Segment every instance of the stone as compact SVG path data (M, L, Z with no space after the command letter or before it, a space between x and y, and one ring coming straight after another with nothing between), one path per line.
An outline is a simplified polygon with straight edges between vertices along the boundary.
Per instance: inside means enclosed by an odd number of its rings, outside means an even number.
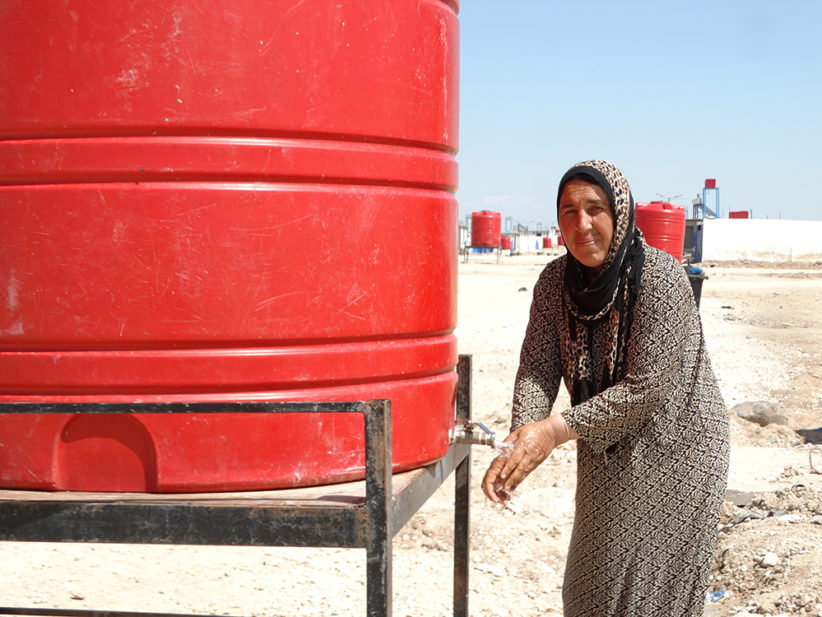
M788 418L772 403L768 401L752 401L737 404L732 409L739 417L762 426L766 426L771 424L788 425Z
M779 564L780 560L779 555L769 551L764 553L764 554L760 561L760 566L767 568L773 567Z
M754 511L749 510L745 509L741 509L736 514L732 522L733 525L737 525L748 520L755 519L763 519L762 515Z

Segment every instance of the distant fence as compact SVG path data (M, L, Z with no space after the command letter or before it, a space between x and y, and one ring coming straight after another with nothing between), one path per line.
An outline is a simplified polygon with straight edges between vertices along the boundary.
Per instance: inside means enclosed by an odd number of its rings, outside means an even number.
M702 261L724 261L745 259L755 261L822 261L822 221L773 220L769 219L705 219L702 223Z

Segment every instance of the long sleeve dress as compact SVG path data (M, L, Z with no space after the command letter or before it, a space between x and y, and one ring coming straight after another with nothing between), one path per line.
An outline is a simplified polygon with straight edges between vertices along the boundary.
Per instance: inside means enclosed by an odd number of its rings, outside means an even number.
M708 359L700 319L683 266L667 254L648 246L629 340L626 377L584 402L560 413L579 436L575 518L563 587L564 617L701 616L726 484L729 453L728 415ZM512 428L549 416L562 378L568 387L570 376L563 373L569 333L562 305L562 284L566 259L562 257L548 264L537 282L515 385ZM600 374L603 368L605 321L594 329L592 340L593 370Z

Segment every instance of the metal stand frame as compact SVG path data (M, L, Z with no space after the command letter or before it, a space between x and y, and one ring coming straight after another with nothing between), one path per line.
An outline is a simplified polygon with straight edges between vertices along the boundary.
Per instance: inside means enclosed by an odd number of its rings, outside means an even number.
M495 247L475 247L467 244L461 252L463 256L463 263L467 263L469 256L474 248L492 248L492 253L496 254L497 263L500 263L502 254L502 248L500 243Z
M703 219L707 218L705 213L709 214L715 218L720 218L720 192L719 187L706 187L703 188L702 195L702 217ZM715 211L711 211L707 206L706 200L708 191L713 191L715 194Z
M333 485L323 487L325 494L318 497L316 489L296 489L234 493L178 494L92 493L0 490L0 541L17 541L320 547L366 548L367 565L367 617L390 617L392 613L392 538L455 469L454 582L454 616L468 617L469 504L471 446L453 443L445 458L427 467L392 475L391 438L391 402L383 399L364 402L300 403L261 402L214 404L210 403L76 404L0 403L1 413L362 413L365 420L366 481L345 484L335 493ZM0 614L49 615L67 617L183 617L179 614L161 613L0 607ZM471 357L461 354L458 366L457 424L471 419Z

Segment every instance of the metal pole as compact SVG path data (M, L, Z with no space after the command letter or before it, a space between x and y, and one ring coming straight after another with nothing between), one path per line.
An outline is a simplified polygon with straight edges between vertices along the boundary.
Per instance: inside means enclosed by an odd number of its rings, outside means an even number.
M716 195L716 218L720 218L720 191L719 187L716 187L715 191Z
M707 188L703 186L702 199L702 219L706 219L706 212L707 192Z
M470 447L468 453L458 465L455 472L455 515L454 538L454 596L453 613L455 617L468 617L469 595L469 563L470 541L470 486L471 452ZM461 355L458 360L457 411L457 423L471 421L471 355Z
M391 412L391 400L368 401L364 414L365 420L366 479L367 529L366 549L367 553L367 617L392 617L392 539L390 513L390 505L392 497Z
M456 414L456 420L457 424L464 424L471 420L471 390L472 386L471 379L471 372L472 356L467 354L461 354L458 359L457 372L458 376L457 387Z

